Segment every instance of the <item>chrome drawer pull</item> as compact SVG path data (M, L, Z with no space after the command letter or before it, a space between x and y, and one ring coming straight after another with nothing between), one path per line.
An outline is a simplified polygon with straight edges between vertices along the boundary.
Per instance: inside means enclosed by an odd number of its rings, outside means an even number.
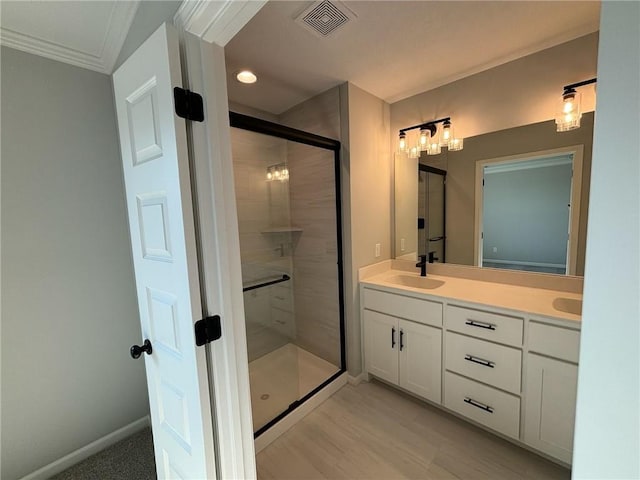
M468 397L464 397L464 402L483 410L488 412L489 413L493 413L494 409L493 408L482 403L476 401Z
M467 361L475 363L486 367L493 368L495 367L495 363L491 361L486 360L466 354L464 358Z
M468 320L464 323L467 325L475 327L482 328L490 330L496 330L496 325L484 322L473 320Z

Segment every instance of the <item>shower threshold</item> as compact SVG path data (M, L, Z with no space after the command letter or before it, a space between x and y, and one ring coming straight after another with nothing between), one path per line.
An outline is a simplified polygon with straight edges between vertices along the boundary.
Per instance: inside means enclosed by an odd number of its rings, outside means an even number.
M291 343L289 343L249 363L249 367L253 421L254 432L258 430L287 409L294 402L304 397L339 371L339 367Z

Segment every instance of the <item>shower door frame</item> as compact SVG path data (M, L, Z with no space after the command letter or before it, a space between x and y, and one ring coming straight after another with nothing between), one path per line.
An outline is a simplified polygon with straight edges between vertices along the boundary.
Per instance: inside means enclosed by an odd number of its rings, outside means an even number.
M443 242L443 246L442 263L446 263L446 245L447 241L446 226L446 216L447 178L447 171L438 168L423 164L418 162L418 176L421 171L430 174L428 173L439 175L443 177ZM427 246L430 238L426 238ZM428 256L428 247L425 251ZM427 199L428 197L428 190L427 192Z
M340 173L341 169L340 153L341 143L337 140L285 126L272 122L230 111L229 118L231 127L273 136L287 140L333 151L334 157L336 208L337 261L340 341L340 368L337 372L300 399L295 401L285 410L259 429L254 432L254 439L258 437L269 429L346 372L346 349L344 303L343 253L342 234L341 179Z

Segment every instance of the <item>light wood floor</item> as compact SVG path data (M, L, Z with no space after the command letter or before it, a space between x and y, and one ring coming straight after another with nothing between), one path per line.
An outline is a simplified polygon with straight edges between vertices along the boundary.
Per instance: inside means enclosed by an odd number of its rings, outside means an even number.
M456 418L377 382L370 382L355 387L347 385L286 433L257 455L258 480L311 479L365 479L369 480L414 479L515 480L570 479L570 471Z

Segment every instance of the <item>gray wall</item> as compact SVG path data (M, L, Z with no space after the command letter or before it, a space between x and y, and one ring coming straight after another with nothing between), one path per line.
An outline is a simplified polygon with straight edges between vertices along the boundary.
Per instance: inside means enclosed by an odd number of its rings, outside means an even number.
M148 414L147 392L142 361L133 362L127 353L131 344L141 339L128 234L118 140L110 77L3 47L1 59L2 81L1 182L2 328L1 346L2 356L2 479L11 480L23 476Z
M504 172L485 173L484 180L483 221L483 260L502 260L510 262L524 262L562 265L566 264L568 223L569 219L568 205L570 201L572 164L559 165Z

